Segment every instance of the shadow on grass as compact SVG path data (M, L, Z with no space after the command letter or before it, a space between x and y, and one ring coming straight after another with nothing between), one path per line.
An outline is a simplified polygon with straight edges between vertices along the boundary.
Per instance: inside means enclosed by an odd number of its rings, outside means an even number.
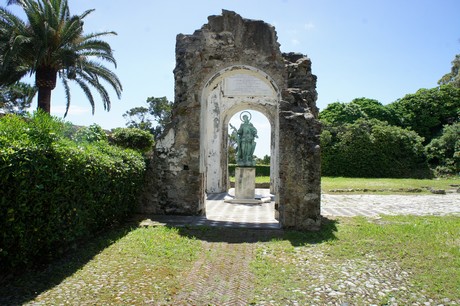
M71 252L62 258L44 267L9 274L8 276L0 275L2 278L0 284L0 305L21 305L30 301L42 293L61 283L65 279L73 274L87 264L96 255L129 233L133 228L132 224L124 226L117 228L108 230L91 240L78 246L76 250Z
M56 286L82 268L98 254L140 226L139 223L130 221L124 226L109 230L83 244L63 258L54 262L43 268L12 274L8 278L3 277L0 283L0 305L21 305L31 301L39 295ZM294 246L298 246L319 243L336 239L335 233L337 229L337 220L324 219L322 229L317 232L302 232L289 230L271 229L230 228L203 226L186 226L182 224L164 224L164 226L177 229L179 234L185 237L211 242L238 243L247 243L266 242L274 240L288 240Z
M180 234L189 238L193 238L209 242L240 243L247 243L266 242L274 240L288 240L293 246L297 246L320 243L337 239L335 235L338 221L325 218L323 218L321 230L316 232L306 232L290 230L274 229L233 228L213 227L206 226L178 227ZM170 225L166 226L175 227Z

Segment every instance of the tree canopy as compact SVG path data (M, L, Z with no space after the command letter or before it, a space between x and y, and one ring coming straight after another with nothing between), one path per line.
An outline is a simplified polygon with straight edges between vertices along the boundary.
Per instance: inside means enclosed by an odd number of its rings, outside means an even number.
M0 7L0 84L12 84L18 81L27 74L35 75L35 84L38 89L38 107L49 113L51 105L51 92L55 87L58 76L61 80L65 90L67 103L66 108L66 115L70 105L70 91L69 82L73 81L83 90L91 105L94 114L95 102L91 89L94 88L100 95L105 109L110 111L111 101L108 92L101 80L111 86L119 98L123 87L117 75L99 62L104 61L117 65L109 44L101 39L102 36L117 34L115 32L83 33L84 18L94 11L89 9L80 15L71 15L67 0L13 0L7 4L19 5L23 10L26 17L25 21L13 14L4 7Z
M362 177L426 177L430 175L424 156L424 148L422 144L422 138L414 132L407 129L403 129L375 119L359 119L352 123L347 123L340 125L332 125L326 124L321 135L322 159L322 175L329 176Z
M460 111L460 89L450 85L442 85L442 86L430 89L420 89L414 94L409 94L387 106L394 111L399 119L399 126L412 129L425 139L425 143L429 143L434 138L440 135L444 125L453 123L459 121Z
M137 128L148 131L154 135L155 139L163 132L167 124L171 122L172 110L173 101L168 101L167 97L150 97L146 99L147 107L143 106L131 108L122 116L127 120L126 127Z
M451 84L455 87L460 88L460 54L457 54L452 62L452 66L451 71L443 76L438 82L439 85Z
M328 105L320 114L321 121L333 124L334 123L339 124L352 123L359 119L376 119L381 121L385 121L391 124L395 122L396 118L393 112L376 100L362 97L363 98L357 98L348 103L335 102Z
M36 88L28 84L20 82L8 86L6 85L0 85L0 110L6 113L15 113L20 114L24 112L30 105L36 93Z
M441 136L432 140L426 147L428 161L434 166L435 172L438 176L449 175L458 175L460 172L460 121L451 125L445 125Z

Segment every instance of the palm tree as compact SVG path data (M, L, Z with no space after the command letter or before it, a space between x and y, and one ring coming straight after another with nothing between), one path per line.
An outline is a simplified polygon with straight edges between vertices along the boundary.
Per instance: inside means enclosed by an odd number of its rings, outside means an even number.
M55 88L57 77L61 78L65 91L67 103L65 117L70 105L70 92L69 81L75 81L86 95L92 107L93 115L95 106L91 88L95 89L101 96L105 110L109 111L111 104L109 94L101 82L102 80L112 87L120 99L122 86L117 76L97 60L105 60L117 66L110 45L99 38L106 35L116 35L116 32L106 32L83 34L83 19L94 10L88 10L79 16L71 16L67 0L9 0L7 4L16 4L22 7L26 15L26 23L3 7L0 7L0 84L11 84L16 82L27 74L35 75L35 84L38 89L38 108L50 113L51 97L51 91Z

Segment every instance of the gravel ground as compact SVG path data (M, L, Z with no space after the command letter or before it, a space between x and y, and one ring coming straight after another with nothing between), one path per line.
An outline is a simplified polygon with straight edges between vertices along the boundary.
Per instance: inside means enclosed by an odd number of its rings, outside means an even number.
M411 272L402 270L396 262L385 262L377 260L370 254L361 259L339 261L324 254L319 245L314 247L296 249L294 256L289 256L288 262L277 256L276 260L295 267L298 272L298 277L302 279L301 286L293 286L289 289L291 294L286 294L287 298L282 303L286 305L337 305L341 306L362 305L429 305L460 305L460 299L454 301L449 299L433 300L425 296L423 292L418 292L411 281ZM276 293L272 288L266 288L262 295L258 297L259 301L256 305L278 305ZM269 258L273 255L267 252L262 255Z
M36 294L30 299L19 298L0 296L0 305L242 305L336 305L340 306L363 305L439 305L460 305L460 299L454 300L445 299L432 300L413 285L411 271L405 271L395 262L377 260L371 253L356 259L340 259L329 256L327 250L328 244L312 244L307 246L295 247L293 252L273 252L269 241L280 236L280 231L242 230L216 229L208 232L211 237L200 237L204 250L191 269L180 274L169 276L180 280L180 284L172 295L159 299L155 293L161 288L161 280L146 272L146 278L128 281L130 272L136 267L129 264L114 263L109 272L105 271L109 262L98 260L92 261L54 286ZM256 256L261 256L262 260L274 261L282 267L294 272L288 280L279 274L280 283L265 287L255 293L257 281L251 270L250 263ZM145 296L135 295L136 290L141 290ZM88 275L93 275L92 279L88 280ZM14 288L10 288L10 293L14 292ZM79 292L88 293L82 296Z

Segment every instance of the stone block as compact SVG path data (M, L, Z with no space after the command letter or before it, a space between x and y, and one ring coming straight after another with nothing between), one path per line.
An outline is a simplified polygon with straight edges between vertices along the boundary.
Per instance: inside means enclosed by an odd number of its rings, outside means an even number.
M255 199L255 167L236 167L235 172L235 199Z

